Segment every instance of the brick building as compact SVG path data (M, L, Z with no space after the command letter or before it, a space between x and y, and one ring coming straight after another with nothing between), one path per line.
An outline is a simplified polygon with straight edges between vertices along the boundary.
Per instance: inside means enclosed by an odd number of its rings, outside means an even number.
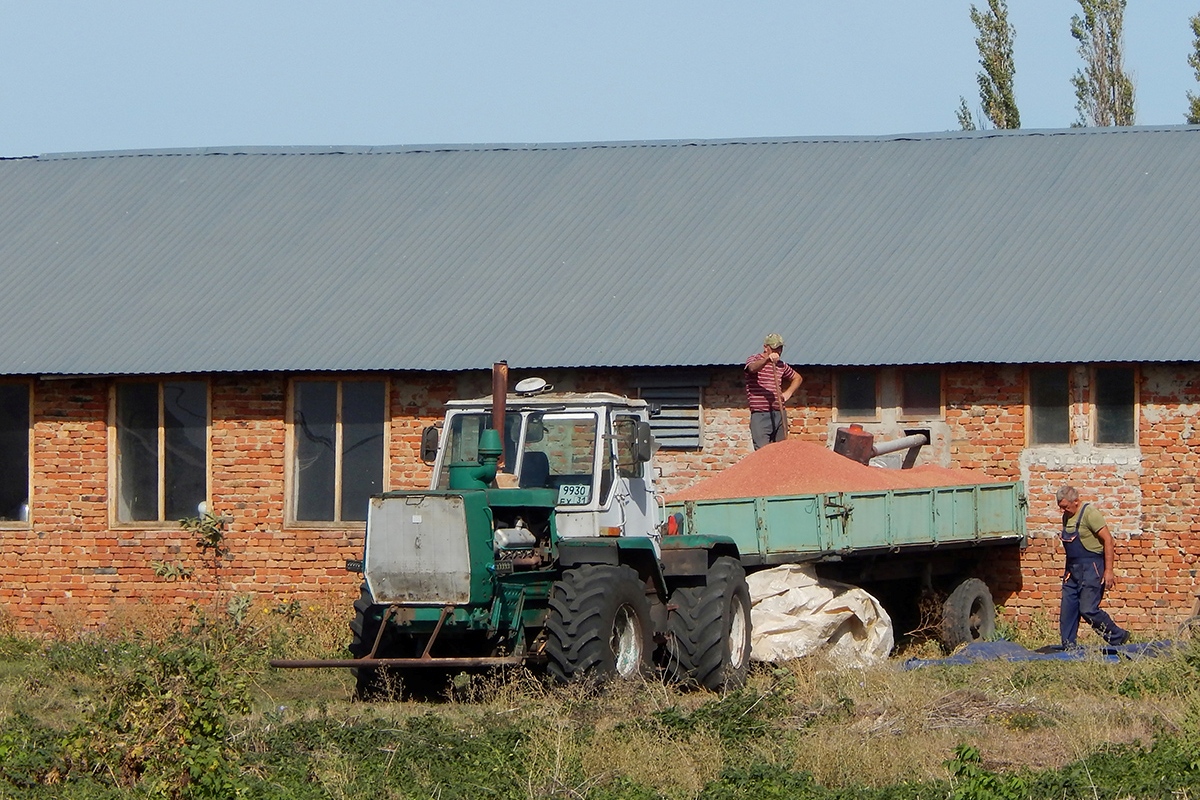
M94 626L139 603L187 606L204 595L203 564L178 520L203 504L230 519L227 590L268 605L354 587L343 561L358 555L368 494L428 483L428 468L417 458L421 428L437 420L445 400L486 394L491 362L507 358L514 378L541 374L561 389L606 389L661 403L662 484L675 490L750 453L740 364L772 329L786 335L788 359L806 376L790 421L793 435L828 443L837 427L853 421L887 437L921 429L932 438L921 459L1026 482L1032 540L1019 565L999 565L986 577L1011 618L1022 623L1056 612L1060 568L1052 491L1070 480L1100 504L1118 541L1118 586L1107 603L1119 623L1144 631L1165 629L1190 613L1200 535L1193 480L1200 457L1192 438L1200 404L1200 331L1191 322L1198 291L1200 128L955 133L878 138L447 148L162 151L63 155L0 161L0 259L8 287L0 298L0 609L24 628L39 629L58 616ZM198 570L192 580L171 580L173 563Z

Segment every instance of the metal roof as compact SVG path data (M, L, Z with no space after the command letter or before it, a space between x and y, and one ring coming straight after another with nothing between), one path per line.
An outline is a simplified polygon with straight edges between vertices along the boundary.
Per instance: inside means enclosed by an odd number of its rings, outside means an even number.
M122 374L244 371L459 370L507 359L512 367L705 365L742 362L771 330L785 334L790 362L806 365L871 365L970 362L1200 361L1200 326L1193 323L1200 292L1200 127L1179 127L952 133L886 137L373 148L236 148L57 155L0 161L0 329L2 374Z

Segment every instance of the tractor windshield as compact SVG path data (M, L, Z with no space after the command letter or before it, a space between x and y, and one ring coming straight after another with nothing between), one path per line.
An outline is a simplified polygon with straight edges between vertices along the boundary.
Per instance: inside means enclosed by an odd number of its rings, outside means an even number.
M549 488L558 491L558 505L588 506L593 500L597 446L598 415L593 412L555 412L527 411L506 413L503 473L517 473L519 488ZM457 462L477 462L479 458L479 443L482 432L491 426L491 415L481 411L453 414L446 423L441 461L435 489L449 489L449 464ZM524 441L518 449L517 442L523 431Z
M456 462L477 462L479 458L479 442L483 431L492 425L491 414L479 412L453 415L445 428L444 452L435 488L442 490L449 488L449 464ZM514 473L517 459L517 440L521 425L521 415L517 412L506 413L503 438L504 454L503 472Z
M527 427L520 474L520 486L526 488L552 488L558 491L557 504L562 505L587 505L592 502L596 454L598 418L594 412L581 413L549 413L531 418Z

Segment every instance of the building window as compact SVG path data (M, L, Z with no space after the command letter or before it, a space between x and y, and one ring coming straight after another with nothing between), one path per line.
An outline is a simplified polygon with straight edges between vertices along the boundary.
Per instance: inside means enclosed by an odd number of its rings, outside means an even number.
M23 383L0 384L0 522L27 522L29 518L30 481L29 476L30 407L30 390L28 385Z
M835 404L837 420L858 419L874 420L879 418L877 372L873 370L843 370L837 374L835 385L836 393Z
M1095 369L1095 408L1096 444L1130 445L1136 443L1136 405L1135 370L1131 367L1103 367Z
M294 520L304 522L349 522L365 520L370 497L384 491L384 456L386 436L386 384L381 381L354 381L314 380L293 383L292 451L293 455L292 507Z
M667 449L699 449L701 445L701 407L700 388L696 386L682 387L645 387L640 390L640 397L649 404L651 429L659 447Z
M921 419L940 418L942 414L942 391L940 369L906 369L901 372L901 417Z
M1029 442L1034 445L1047 444L1068 444L1070 440L1069 433L1069 399L1068 370L1064 367L1030 369L1028 373L1029 383Z
M165 521L197 516L197 506L207 498L208 395L206 383L202 381L120 382L115 389L117 512L118 522Z

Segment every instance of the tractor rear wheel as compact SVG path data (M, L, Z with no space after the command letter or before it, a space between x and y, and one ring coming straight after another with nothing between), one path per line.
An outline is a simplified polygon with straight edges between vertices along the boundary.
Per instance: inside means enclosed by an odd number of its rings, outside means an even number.
M750 597L743 567L735 558L723 557L717 559L707 572L705 586L680 588L673 592L670 599L668 658L668 671L672 679L700 686L713 691L736 690L744 685L748 671L751 647Z
M995 633L995 607L989 587L979 578L969 578L961 582L950 594L943 606L940 636L941 643L948 652L963 644L991 639Z
M556 681L567 682L590 676L603 680L611 678L629 679L642 674L647 668L652 647L650 608L643 582L636 571L629 566L584 565L565 571L552 588L549 601L550 611L546 626L547 671Z

